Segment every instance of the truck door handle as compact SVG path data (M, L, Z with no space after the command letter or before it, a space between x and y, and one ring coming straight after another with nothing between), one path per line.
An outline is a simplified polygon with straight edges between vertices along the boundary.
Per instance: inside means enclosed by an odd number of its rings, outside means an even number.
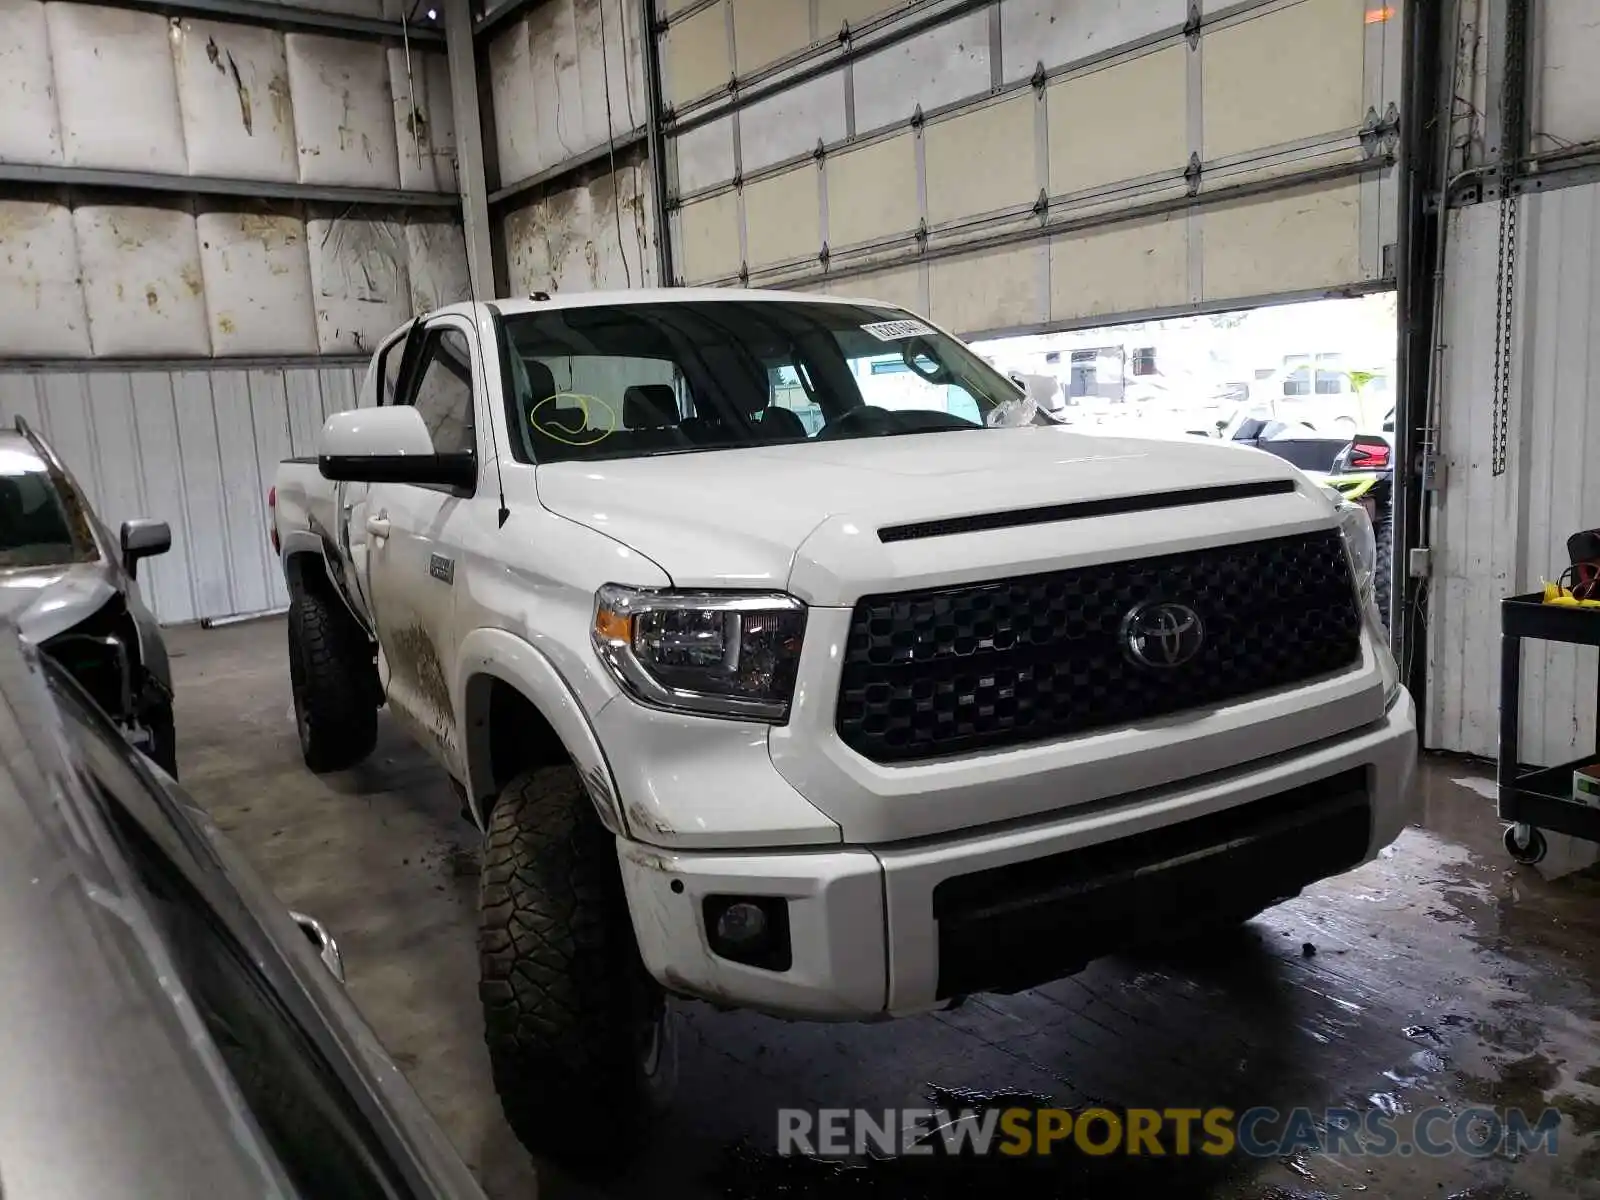
M390 522L387 518L370 516L366 518L365 526L368 534L374 537L387 537L390 532Z

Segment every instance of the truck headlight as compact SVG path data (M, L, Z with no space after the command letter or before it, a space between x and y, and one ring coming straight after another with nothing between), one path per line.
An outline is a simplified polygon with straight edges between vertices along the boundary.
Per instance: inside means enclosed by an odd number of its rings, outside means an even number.
M803 602L783 594L722 593L657 591L608 584L597 591L592 633L594 649L624 689L641 702L656 707L713 716L783 723L789 715L807 613Z
M1357 593L1364 610L1373 607L1377 562L1377 553L1375 535L1370 517L1363 506L1350 502L1337 495L1336 506L1341 532L1350 562Z

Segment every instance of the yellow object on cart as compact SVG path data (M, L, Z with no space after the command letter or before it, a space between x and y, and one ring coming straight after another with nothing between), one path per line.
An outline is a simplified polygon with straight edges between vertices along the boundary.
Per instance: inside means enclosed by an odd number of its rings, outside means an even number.
M1561 585L1545 581L1543 585L1543 603L1569 607L1600 608L1600 600L1588 599L1579 599L1572 594L1571 590Z

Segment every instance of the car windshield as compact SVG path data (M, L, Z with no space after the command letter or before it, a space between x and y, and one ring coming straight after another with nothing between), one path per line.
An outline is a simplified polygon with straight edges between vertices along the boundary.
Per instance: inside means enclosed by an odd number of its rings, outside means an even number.
M1047 421L1019 388L960 343L899 309L830 302L737 299L571 307L507 316L502 323L509 412L519 458L540 462L607 459L847 438L967 430Z
M61 565L90 560L94 555L84 539L74 536L72 524L50 472L39 456L30 450L0 448L0 569Z

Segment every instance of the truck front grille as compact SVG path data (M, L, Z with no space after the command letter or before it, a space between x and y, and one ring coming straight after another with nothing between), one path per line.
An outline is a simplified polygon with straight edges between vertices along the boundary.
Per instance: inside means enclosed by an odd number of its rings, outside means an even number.
M837 729L844 743L873 762L903 762L1052 739L1206 707L1302 682L1352 667L1361 657L1361 621L1339 532L1327 531L956 587L865 597L854 608L837 709ZM1181 604L1198 617L1205 635L1191 657L1173 666L1142 663L1130 652L1126 620L1137 607Z

